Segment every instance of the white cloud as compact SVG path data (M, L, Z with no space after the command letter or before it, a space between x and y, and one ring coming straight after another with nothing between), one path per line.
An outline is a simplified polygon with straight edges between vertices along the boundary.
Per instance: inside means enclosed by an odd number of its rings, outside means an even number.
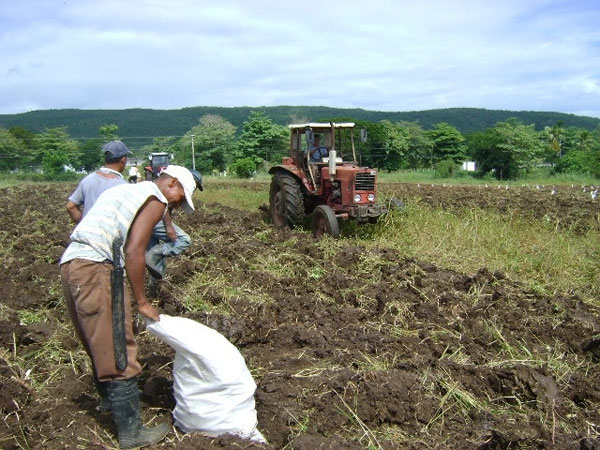
M585 111L600 118L599 86L600 6L592 2L571 2L560 0L481 2L473 0L411 2L376 0L370 2L322 0L316 8L267 0L252 1L230 0L76 1L31 0L27 2L8 2L0 12L0 113L22 112L32 108L128 108L133 107L176 108L201 105L248 106L285 104L320 105L386 110L411 110L467 106L521 110Z
M589 79L585 79L580 82L581 88L582 91L587 94L600 94L600 85L597 81Z

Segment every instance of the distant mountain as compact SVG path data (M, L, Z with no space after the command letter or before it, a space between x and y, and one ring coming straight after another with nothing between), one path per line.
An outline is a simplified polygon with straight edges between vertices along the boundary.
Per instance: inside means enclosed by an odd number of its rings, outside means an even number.
M0 126L6 128L21 126L33 132L39 133L46 128L66 127L71 137L81 139L97 137L100 126L111 123L119 126L119 135L126 137L150 138L160 136L180 136L197 124L200 117L206 114L218 114L240 129L251 111L262 111L276 123L282 125L302 121L318 121L336 118L358 121L378 122L385 119L395 122L404 121L417 121L427 130L441 122L449 123L464 133L482 130L492 127L498 122L514 117L526 124L534 124L537 130L561 121L565 127L572 126L592 130L600 125L600 118L553 112L489 110L472 108L456 108L402 112L391 112L309 106L237 107L232 108L203 106L171 110L137 109L113 110L83 110L73 109L41 110L18 114L0 114Z

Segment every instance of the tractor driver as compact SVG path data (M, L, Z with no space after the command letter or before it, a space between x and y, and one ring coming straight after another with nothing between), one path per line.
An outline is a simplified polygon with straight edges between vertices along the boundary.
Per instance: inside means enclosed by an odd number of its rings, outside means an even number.
M309 149L310 161L313 162L320 162L323 157L328 157L328 147L321 145L320 141L321 135L316 133L314 136L314 141L312 145L311 145Z

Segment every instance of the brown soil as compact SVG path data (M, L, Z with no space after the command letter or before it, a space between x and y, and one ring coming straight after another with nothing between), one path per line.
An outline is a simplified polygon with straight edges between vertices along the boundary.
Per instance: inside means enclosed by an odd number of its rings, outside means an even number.
M262 447L231 437L212 439L196 435L184 435L174 427L165 441L154 448L275 448L279 449L450 448L502 449L509 448L600 448L597 440L600 421L600 322L597 309L579 300L575 294L546 296L527 290L518 282L484 268L473 274L456 273L425 261L408 259L393 248L367 248L350 241L331 247L318 244L305 231L272 231L262 211L250 212L201 203L196 213L176 220L195 239L189 252L169 262L168 275L159 287L158 306L165 313L193 318L221 332L240 349L257 380L256 402L259 428L271 445ZM72 185L39 185L7 188L0 191L2 267L0 279L0 448L108 448L114 429L109 415L95 413L96 398L87 366L70 326L60 291L57 262L65 248L71 228L63 205ZM567 220L564 225L582 229L599 226L592 220L598 206L546 194L548 206L540 206L542 199L527 191L469 188L418 187L414 185L387 185L386 189L436 206L465 204ZM169 420L173 405L171 368L172 350L141 331L138 337L144 370L140 382L147 419ZM178 295L199 271L216 279L224 276L237 293L227 298L229 314L188 311ZM226 300L216 287L202 292L203 300L219 308ZM288 270L267 270L267 261L275 256L289 262ZM27 320L22 311L43 312L45 320ZM253 296L258 293L271 302L257 302Z

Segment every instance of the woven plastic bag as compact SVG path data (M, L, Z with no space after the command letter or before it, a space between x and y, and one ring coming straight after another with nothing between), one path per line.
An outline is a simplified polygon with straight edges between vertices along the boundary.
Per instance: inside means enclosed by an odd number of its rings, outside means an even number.
M228 433L247 439L262 443L267 442L257 428L257 417L254 398L256 385L246 365L243 357L236 347L217 331L190 319L161 314L159 322L147 321L147 331L169 345L176 351L173 369L174 382L173 387L176 405L173 411L173 417L176 425L185 432L200 432L208 436L215 437Z

